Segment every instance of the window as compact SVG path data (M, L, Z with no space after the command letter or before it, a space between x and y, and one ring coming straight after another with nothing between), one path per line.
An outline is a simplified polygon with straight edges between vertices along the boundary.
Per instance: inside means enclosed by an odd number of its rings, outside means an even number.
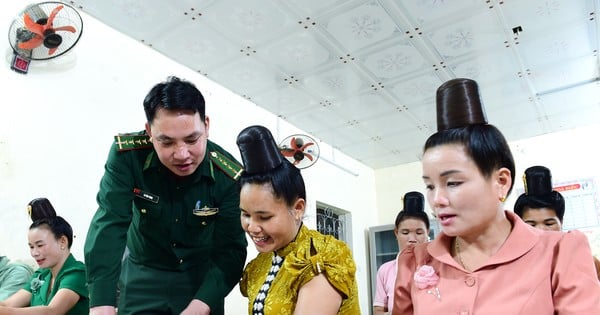
M337 239L341 240L348 244L351 249L351 241L352 237L351 230L351 213L347 211L336 208L320 202L317 202L317 208L316 212L317 220L317 230L324 235L331 235Z

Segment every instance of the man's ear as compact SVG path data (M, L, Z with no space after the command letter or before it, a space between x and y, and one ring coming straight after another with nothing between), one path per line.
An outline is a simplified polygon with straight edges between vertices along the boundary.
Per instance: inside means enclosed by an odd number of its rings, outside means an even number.
M150 125L147 121L145 124L145 129L148 136L152 137Z

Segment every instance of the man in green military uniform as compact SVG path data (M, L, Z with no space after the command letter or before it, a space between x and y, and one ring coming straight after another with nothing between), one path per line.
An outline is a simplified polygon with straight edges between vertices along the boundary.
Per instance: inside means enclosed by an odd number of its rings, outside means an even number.
M171 77L152 88L144 100L144 108L147 120L145 132L116 136L108 158L97 198L99 207L91 222L84 249L91 304L90 314L115 314L117 304L119 314L223 314L225 297L240 280L246 256L246 239L240 223L239 188L236 180L241 168L233 156L208 139L209 119L205 115L205 103L202 95L192 83ZM122 261L126 245L129 252Z

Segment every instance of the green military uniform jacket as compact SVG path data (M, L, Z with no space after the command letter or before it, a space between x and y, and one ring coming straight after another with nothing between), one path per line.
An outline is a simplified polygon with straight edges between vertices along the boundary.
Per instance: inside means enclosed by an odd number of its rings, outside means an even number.
M239 196L239 187L234 174L241 169L235 158L215 143L208 141L205 158L194 174L178 179L160 162L151 144L144 141L129 150L119 150L122 140L116 136L116 142L111 148L97 197L98 209L91 222L84 249L90 295L90 306L116 305L116 290L125 243L130 252L128 257L135 263L162 270L183 271L199 267L205 274L194 296L215 309L222 309L224 298L240 279L245 261L247 242L240 223ZM152 279L156 286L162 286L161 279Z
M47 268L38 269L33 275L30 280L23 288L32 294L30 302L30 306L48 306L55 294L61 289L68 289L78 294L80 298L76 304L67 313L67 315L85 315L89 314L88 288L86 286L86 282L85 267L83 263L75 259L72 254L70 254L55 279L51 292L49 290L52 278L51 270Z

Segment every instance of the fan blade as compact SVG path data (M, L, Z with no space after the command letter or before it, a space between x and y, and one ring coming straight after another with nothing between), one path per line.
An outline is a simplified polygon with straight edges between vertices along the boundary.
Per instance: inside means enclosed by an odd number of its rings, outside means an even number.
M294 137L292 137L290 141L290 145L294 150L298 150L300 148L297 145L296 138Z
M308 159L312 161L313 159L313 158L310 154L306 153L304 153L304 156L308 158Z
M43 43L43 39L36 34L33 38L27 41L18 43L18 46L20 49L31 50L38 47Z
M305 144L300 148L299 149L303 151L307 148L305 147L307 147L311 145L315 145L314 144L313 142L310 142Z
M55 54L54 53L57 49L57 47L53 47L55 48L50 48L48 52L48 56L49 55Z
M32 20L30 16L26 13L24 15L24 23L26 28L31 32L41 37L43 37L44 26L38 24Z
M53 21L60 10L64 7L63 5L59 5L52 11L48 19L47 18L47 22L44 27L44 30L51 28L53 24Z
M72 26L63 26L61 27L54 28L51 30L58 31L66 31L74 33L76 32L76 29Z

